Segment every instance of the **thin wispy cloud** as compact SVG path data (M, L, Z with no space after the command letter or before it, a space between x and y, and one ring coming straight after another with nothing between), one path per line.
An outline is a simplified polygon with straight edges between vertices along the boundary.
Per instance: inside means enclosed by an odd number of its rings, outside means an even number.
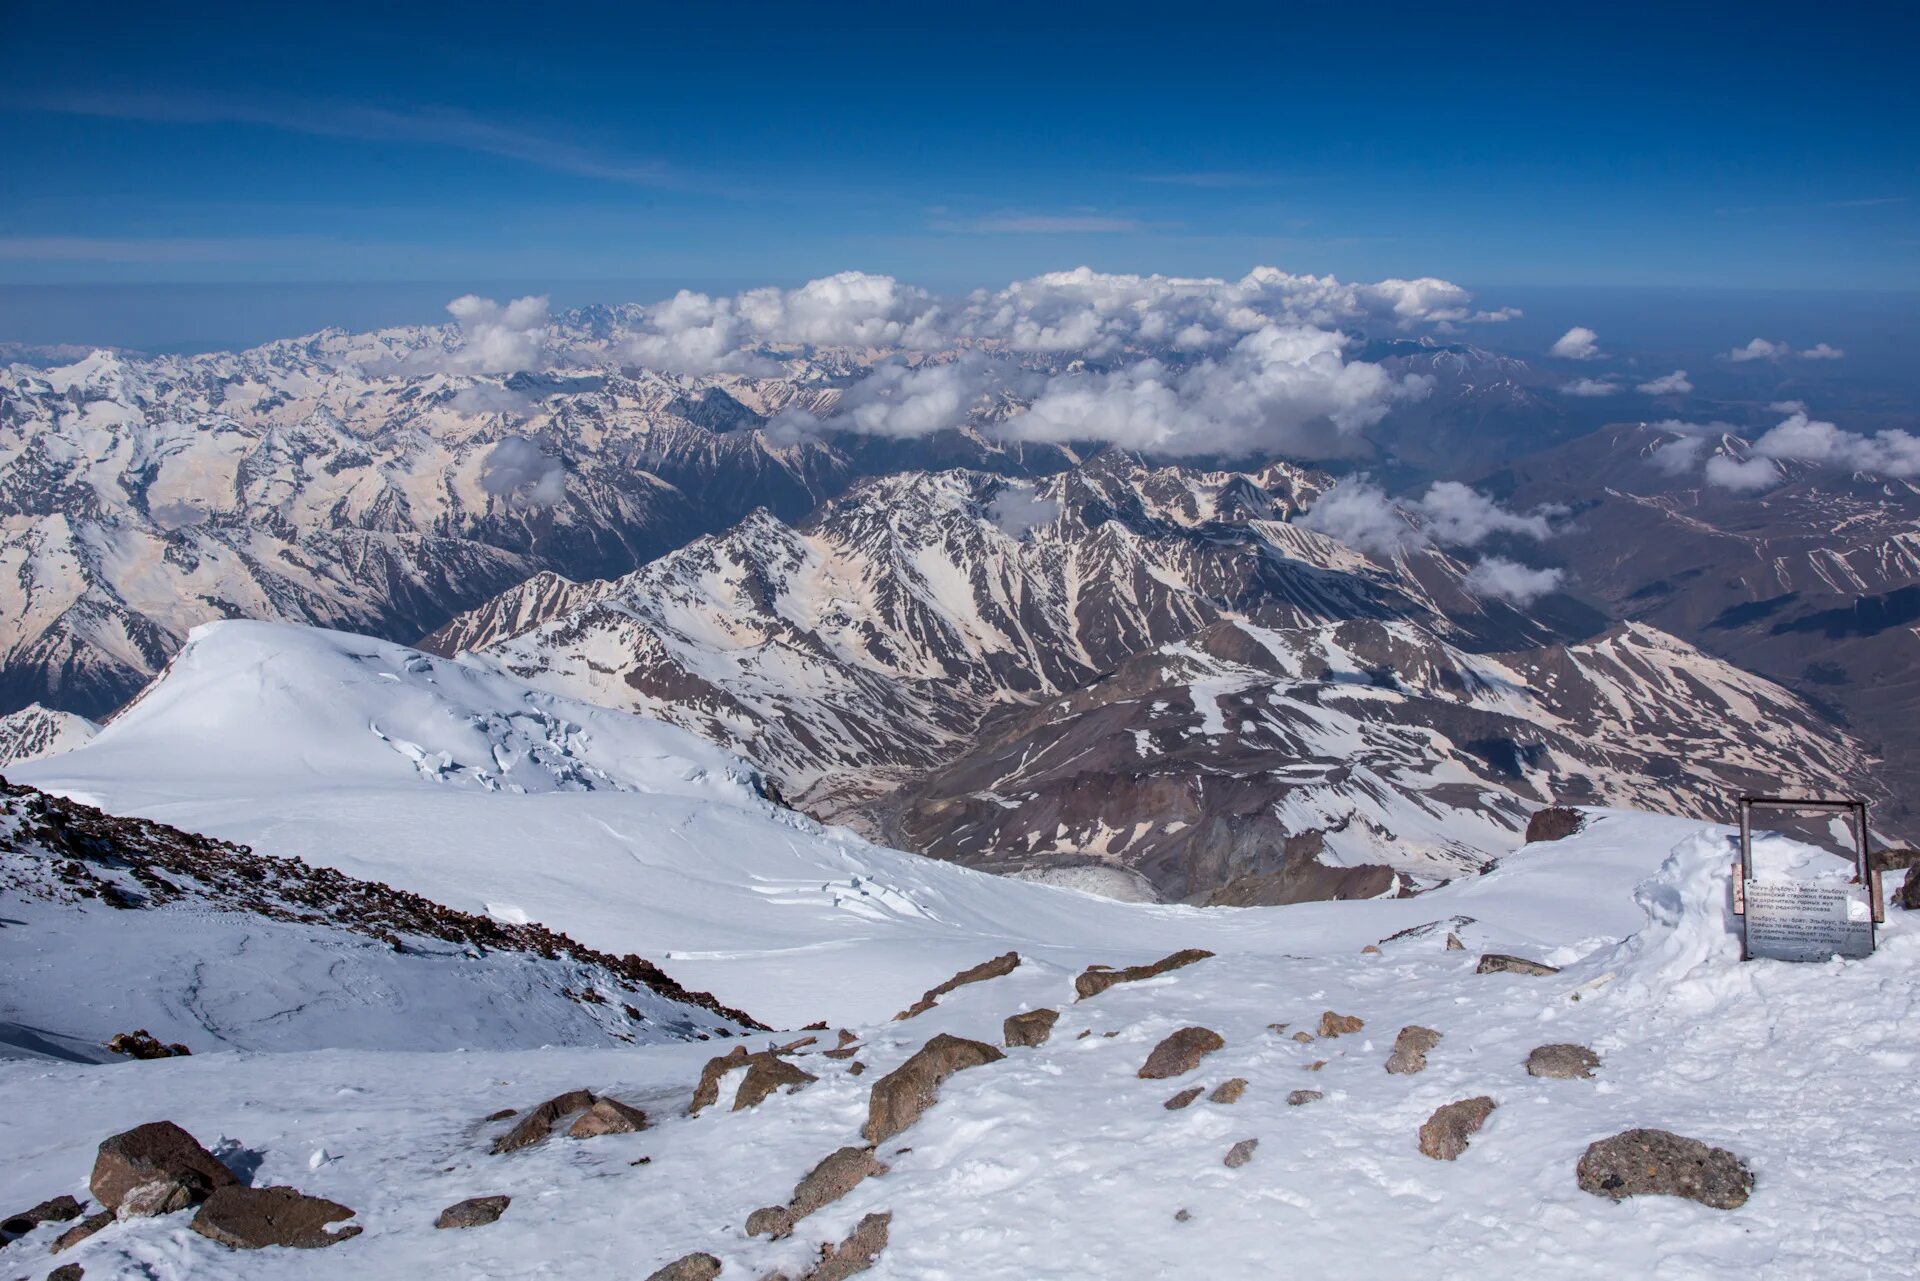
M390 106L332 101L249 101L201 96L104 94L68 94L40 98L29 104L38 110L101 118L187 124L236 123L314 136L445 147L512 160L558 172L639 186L674 187L684 185L684 180L663 163L609 155L554 136L492 121L455 108L427 105Z
M932 224L934 230L980 234L1053 234L1128 233L1146 230L1148 225L1134 218L1089 214L1063 214L1059 215L1009 215L962 219L941 219Z

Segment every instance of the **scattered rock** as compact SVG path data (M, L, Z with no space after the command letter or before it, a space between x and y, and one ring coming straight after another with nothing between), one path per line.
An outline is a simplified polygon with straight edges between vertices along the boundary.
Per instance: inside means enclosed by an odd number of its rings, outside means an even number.
M66 1222L79 1218L84 1210L83 1204L71 1196L63 1194L43 1201L27 1210L0 1221L0 1240L8 1240L32 1231L44 1222Z
M528 1112L508 1133L495 1140L491 1150L495 1155L519 1150L544 1141L549 1137L555 1124L570 1114L584 1111L595 1104L597 1098L587 1089L577 1089L549 1099Z
M1189 1222L1192 1216L1189 1210L1182 1208L1175 1213L1174 1218L1176 1222Z
M1419 1133L1419 1148L1422 1154L1437 1160L1454 1161L1468 1146L1470 1137L1480 1129L1496 1106L1491 1098L1482 1096L1453 1102L1439 1107L1421 1127Z
M1374 944L1367 944L1361 950L1362 954L1382 954L1382 949L1378 946Z
M887 1245L891 1212L866 1215L856 1226L853 1232L837 1246L822 1245L820 1262L802 1276L799 1281L838 1281L869 1269Z
M1602 1060L1589 1048L1578 1044L1558 1043L1540 1046L1531 1051L1526 1061L1526 1070L1530 1076L1557 1079L1589 1079Z
M307 1196L290 1187L255 1188L232 1184L217 1189L203 1204L189 1226L201 1235L239 1250L279 1246L298 1248L325 1248L359 1235L363 1229L356 1225L329 1232L327 1225L353 1217L354 1210L324 1198Z
M850 1030L842 1029L838 1033L838 1043L835 1048L823 1052L826 1057L836 1059L852 1058L859 1050L859 1037Z
M721 1261L713 1255L704 1253L691 1253L671 1262L649 1274L645 1281L709 1281L718 1276L722 1268Z
M47 1281L81 1281L84 1276L84 1270L82 1266L76 1263L69 1263L55 1268L48 1274Z
M857 1076L863 1074L866 1070L865 1062L856 1060L848 1068L849 1075Z
M1249 1083L1246 1079L1237 1077L1229 1080L1214 1089L1208 1096L1208 1101L1217 1104L1234 1104L1244 1095Z
M1357 1016L1341 1015L1329 1010L1322 1013L1318 1028L1319 1037L1330 1038L1360 1031L1364 1026L1364 1020Z
M744 1046L737 1046L728 1054L711 1060L704 1066L690 1110L694 1115L718 1101L722 1080L732 1071L744 1069L747 1074L736 1090L732 1111L755 1106L781 1088L801 1088L819 1079L784 1059L774 1050L748 1054Z
M165 1044L153 1037L144 1028L134 1032L115 1034L104 1047L111 1053L128 1055L137 1060L149 1060L180 1056L190 1056L191 1050L182 1043Z
M1456 934L1449 932L1446 936L1444 950L1449 951L1460 951L1465 950L1464 945Z
M926 991L916 1003L895 1016L895 1021L903 1021L914 1017L934 1007L940 997L962 986L1001 977L1013 971L1020 963L1021 959L1017 951L1011 951L960 972L937 986Z
M1008 1047L1028 1047L1041 1045L1050 1039L1052 1031L1060 1016L1058 1011L1050 1009L1039 1009L1009 1016L1003 1023L1003 1042Z
M1532 976L1546 976L1559 973L1558 968L1522 958L1504 954L1483 954L1480 959L1475 972L1480 974L1503 973Z
M1076 999L1085 1000L1119 984L1144 980L1212 957L1214 953L1201 949L1184 949L1148 965L1129 967L1117 970L1101 966L1093 966L1075 978Z
M1323 1099L1324 1093L1318 1090L1304 1089L1296 1089L1289 1094L1287 1101L1290 1106L1300 1106Z
M953 1073L1004 1059L1003 1052L989 1045L943 1033L932 1038L904 1063L875 1082L870 1095L869 1118L862 1132L871 1144L882 1141L908 1128L936 1099L939 1085Z
M758 1209L746 1222L748 1236L768 1235L777 1240L791 1235L796 1223L841 1198L867 1178L885 1175L891 1168L876 1157L871 1147L848 1146L837 1150L821 1161L798 1182L787 1206Z
M1294 1033L1291 1039L1299 1043L1304 1044L1310 1043L1316 1039L1313 1034L1303 1030Z
M1240 1168L1250 1161L1259 1142L1258 1138L1246 1138L1235 1143L1223 1159L1223 1164L1229 1168Z
M485 1117L485 1122L494 1122L510 1118L518 1114L517 1109L511 1108L503 1108Z
M470 1228L490 1224L498 1220L512 1201L509 1195L489 1195L465 1199L443 1209L433 1223L436 1229Z
M1411 1024L1400 1030L1385 1068L1389 1074L1410 1075L1422 1071L1426 1066L1426 1055L1442 1040L1442 1034L1436 1030Z
M51 1252L56 1254L79 1243L98 1232L113 1222L115 1217L112 1211L101 1211L87 1217L64 1232L56 1238L51 1247Z
M167 1191L145 1190L137 1200L142 1207L161 1201L179 1200L176 1210L203 1201L216 1189L238 1183L234 1175L182 1128L169 1121L150 1122L102 1141L89 1182L92 1194L104 1209L117 1212L129 1194L145 1185L167 1184Z
M1637 1195L1669 1195L1687 1198L1716 1209L1734 1209L1746 1203L1754 1184L1754 1175L1735 1154L1697 1140L1656 1129L1633 1129L1589 1145L1577 1166L1577 1183L1584 1191L1618 1200Z
M1561 840L1576 834L1585 827L1585 818L1578 810L1562 806L1552 806L1536 811L1530 818L1524 839L1529 844Z
M1177 1110L1184 1109L1196 1100L1204 1091L1204 1086L1193 1086L1180 1091L1166 1101L1162 1106L1168 1110Z
M633 1133L648 1129L648 1119L645 1112L610 1098L598 1097L591 1106L576 1120L567 1133L570 1138L581 1139L610 1134Z
M1272 1023L1268 1025L1268 1029L1276 1035L1284 1034L1290 1025L1286 1023Z
M1215 1031L1202 1027L1192 1026L1177 1030L1162 1040L1153 1050L1137 1074L1142 1079L1164 1079L1180 1075L1195 1068L1206 1055L1224 1048L1225 1042Z
M1327 1064L1328 1060L1318 1060L1306 1065L1304 1069L1311 1072L1317 1072L1323 1069Z

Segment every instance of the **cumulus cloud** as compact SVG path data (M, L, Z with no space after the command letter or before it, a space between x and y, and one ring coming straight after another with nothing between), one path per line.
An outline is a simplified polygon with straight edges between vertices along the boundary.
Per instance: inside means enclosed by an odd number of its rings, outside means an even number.
M448 406L457 412L477 415L495 413L522 415L529 411L534 403L532 398L518 391L496 384L483 382L459 389L448 400Z
M1523 607L1560 588L1565 578L1565 572L1558 568L1534 568L1501 556L1486 556L1474 565L1463 581L1466 588L1478 596L1501 600Z
M1802 350L1796 353L1799 358L1803 359L1826 360L1844 359L1845 352L1824 342L1820 342L1811 348Z
M1437 544L1472 548L1495 534L1512 534L1538 539L1551 537L1553 511L1545 509L1526 514L1511 512L1489 497L1457 481L1436 482L1417 500L1395 500L1365 475L1344 481L1320 497L1298 522L1358 550L1379 556L1418 550Z
M1719 452L1707 457L1711 436L1730 433L1725 424L1702 426L1672 420L1655 425L1677 437L1655 450L1650 460L1670 474L1684 474L1704 460L1704 477L1710 485L1741 492L1756 492L1774 487L1786 478L1779 464L1789 462L1833 470L1903 478L1920 477L1920 437L1898 428L1869 435L1849 432L1830 422L1813 419L1798 401L1773 406L1790 409L1787 418L1756 438L1740 453Z
M987 358L971 352L949 362L914 365L896 359L875 365L864 378L850 386L824 419L804 410L790 410L776 416L775 424L784 433L814 434L825 428L894 437L919 437L967 422L997 388L1024 380L1019 370L999 369Z
M1692 392L1694 387L1685 370L1676 370L1672 373L1638 384L1637 391L1651 395L1684 395Z
M454 299L446 308L458 324L462 337L462 345L447 355L443 363L448 369L487 373L512 373L537 368L543 362L551 332L548 299L544 296L525 296L501 305L492 299L470 294Z
M1747 363L1764 360L1777 362L1792 358L1812 360L1835 360L1844 358L1845 352L1823 341L1803 350L1795 350L1786 342L1755 338L1743 347L1734 348L1725 354L1724 358L1735 363Z
M1062 505L1058 499L1042 494L1038 486L1030 482L1011 481L993 496L988 505L987 516L1004 532L1014 539L1022 538L1033 528L1056 520L1061 515Z
M1594 359L1602 354L1597 344L1597 333L1591 328L1576 326L1567 331L1549 348L1549 354L1562 358L1580 360Z
M1582 398L1604 397L1616 394L1621 390L1619 385L1610 381L1582 378L1564 385L1559 389L1561 394Z
M1655 448L1648 456L1649 462L1664 474L1675 476L1687 475L1699 468L1709 446L1708 438L1700 435L1682 435Z
M534 507L547 507L559 502L564 495L565 472L559 460L547 456L536 442L521 436L510 436L500 439L482 462L479 475L479 484L484 492L507 499L510 504Z
M1716 454L1706 460L1705 477L1710 485L1739 492L1756 492L1771 488L1780 483L1782 476L1777 466L1767 459L1754 457L1738 458L1723 454Z

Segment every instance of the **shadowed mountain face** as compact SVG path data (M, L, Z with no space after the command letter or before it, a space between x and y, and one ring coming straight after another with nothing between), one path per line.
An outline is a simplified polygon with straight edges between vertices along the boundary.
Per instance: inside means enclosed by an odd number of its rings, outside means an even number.
M1909 821L1909 797L1920 785L1920 559L1920 488L1913 481L1780 463L1781 483L1761 493L1744 493L1704 483L1696 468L1678 476L1660 466L1654 454L1674 438L1656 429L1638 425L1612 427L1507 467L1487 479L1486 486L1519 503L1564 502L1575 512L1576 532L1549 549L1571 569L1581 589L1626 618L1641 620L1693 642L1708 652L1779 682L1842 721L1886 759L1882 772L1898 806L1875 817L1891 825ZM1708 441L1707 450L1733 458L1745 457L1746 442L1731 435Z
M1086 865L1118 867L1144 876L1163 897L1224 904L1400 893L1485 869L1540 803L1615 804L1724 818L1728 797L1763 786L1826 791L1866 787L1870 763L1858 744L1833 734L1818 712L1787 692L1644 626L1627 625L1592 641L1490 656L1469 655L1408 621L1354 621L1290 630L1226 621L1137 657L1097 683L994 723L970 751L896 800L888 830L915 849L998 871L1031 874Z

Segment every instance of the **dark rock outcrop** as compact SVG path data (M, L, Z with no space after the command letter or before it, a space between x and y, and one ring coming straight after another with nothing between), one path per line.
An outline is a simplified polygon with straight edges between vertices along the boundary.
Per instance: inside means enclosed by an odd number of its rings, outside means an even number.
M1244 1095L1249 1083L1246 1078L1235 1077L1216 1087L1208 1096L1208 1101L1217 1104L1234 1104Z
M1017 951L1010 951L955 974L952 978L926 991L916 1003L895 1016L895 1021L904 1021L932 1009L940 998L962 986L1001 977L1013 971L1020 963L1021 959Z
M1600 1057L1588 1047L1567 1043L1556 1043L1536 1047L1528 1056L1525 1065L1528 1074L1535 1077L1558 1079L1589 1079L1600 1064Z
M1039 1009L1009 1016L1003 1023L1003 1042L1008 1047L1030 1047L1042 1045L1048 1040L1060 1016L1059 1012L1051 1009Z
M1084 1000L1099 994L1116 985L1148 979L1212 957L1213 953L1203 949L1184 949L1150 964L1117 969L1101 966L1091 966L1075 979L1076 999Z
M1746 1203L1754 1185L1754 1175L1733 1152L1658 1129L1632 1129L1590 1145L1580 1159L1576 1170L1578 1184L1584 1191L1618 1200L1637 1195L1673 1195L1693 1200L1715 1209L1734 1209Z
M719 1275L722 1269L721 1261L711 1254L696 1252L670 1262L648 1275L645 1281L710 1281Z
M159 1041L144 1029L129 1033L118 1033L108 1041L105 1048L111 1053L127 1055L137 1060L148 1060L191 1055L190 1049L182 1043L165 1044Z
M490 1224L498 1220L511 1203L511 1197L507 1195L490 1195L469 1198L450 1205L441 1211L434 1223L436 1229L454 1229L475 1227Z
M43 1201L27 1210L0 1220L0 1242L31 1232L43 1223L54 1222L66 1222L79 1218L84 1210L84 1205L72 1196L63 1194Z
M1239 1168L1249 1163L1259 1143L1258 1138L1246 1138L1235 1143L1224 1157L1223 1164L1229 1168Z
M1183 1074L1197 1066L1206 1055L1224 1048L1226 1042L1218 1033L1203 1027L1191 1026L1180 1029L1166 1037L1154 1048L1137 1074L1142 1079L1164 1079Z
M749 1054L744 1046L737 1046L729 1054L712 1059L703 1068L690 1109L691 1114L697 1114L718 1101L722 1082L731 1071L744 1070L746 1075L736 1089L732 1111L756 1106L778 1090L801 1088L818 1080L816 1076L794 1065L773 1049Z
M281 1246L306 1249L331 1247L361 1233L360 1226L348 1226L332 1232L328 1225L353 1217L354 1211L331 1200L304 1195L295 1189L281 1186L256 1188L232 1184L216 1190L202 1205L189 1226L197 1233L238 1250Z
M939 1085L953 1073L1004 1059L1004 1052L990 1045L942 1033L929 1040L924 1046L900 1066L875 1082L869 1098L869 1118L862 1132L870 1143L879 1143L909 1127L936 1099Z
M147 1123L102 1141L88 1185L95 1199L107 1210L119 1212L131 1196L130 1213L144 1215L170 1212L202 1202L217 1189L237 1184L237 1178L182 1128L167 1120Z
M1364 1026L1364 1020L1358 1016L1344 1015L1329 1010L1322 1013L1318 1028L1318 1035L1323 1038L1331 1038L1360 1031Z
M1197 1085L1181 1090L1169 1098L1162 1106L1167 1110L1179 1110L1190 1106L1204 1091L1204 1086Z
M544 1141L550 1136L555 1124L568 1115L584 1111L594 1105L597 1097L585 1089L577 1089L552 1098L540 1104L521 1118L509 1132L496 1140L490 1150L495 1154L502 1154L522 1149Z
M1301 1106L1324 1098L1324 1093L1318 1090L1304 1089L1297 1089L1290 1093L1287 1101L1290 1106Z
M1549 976L1560 972L1557 967L1515 956L1504 954L1483 954L1476 967L1476 974L1508 973L1529 976Z
M871 1147L849 1146L837 1150L821 1161L798 1182L787 1205L762 1208L749 1217L745 1228L749 1236L769 1235L776 1240L790 1236L799 1221L843 1197L865 1179L886 1174L890 1167L876 1157Z
M1528 843L1550 842L1564 839L1580 832L1585 827L1585 816L1579 811L1565 806L1552 806L1534 812L1529 820L1524 839Z
M583 1139L609 1134L634 1133L648 1128L648 1119L645 1111L603 1096L595 1098L592 1104L567 1131L568 1138Z
M1491 1098L1481 1096L1441 1105L1420 1128L1418 1139L1420 1152L1433 1159L1451 1161L1456 1159L1467 1149L1471 1136L1479 1131L1497 1105Z
M79 1243L103 1229L114 1221L114 1214L110 1211L100 1211L87 1217L64 1232L52 1243L51 1251L56 1254Z
M1418 1073L1426 1068L1426 1055L1442 1040L1442 1034L1436 1030L1416 1025L1410 1025L1400 1030L1384 1070L1390 1074L1409 1075Z

